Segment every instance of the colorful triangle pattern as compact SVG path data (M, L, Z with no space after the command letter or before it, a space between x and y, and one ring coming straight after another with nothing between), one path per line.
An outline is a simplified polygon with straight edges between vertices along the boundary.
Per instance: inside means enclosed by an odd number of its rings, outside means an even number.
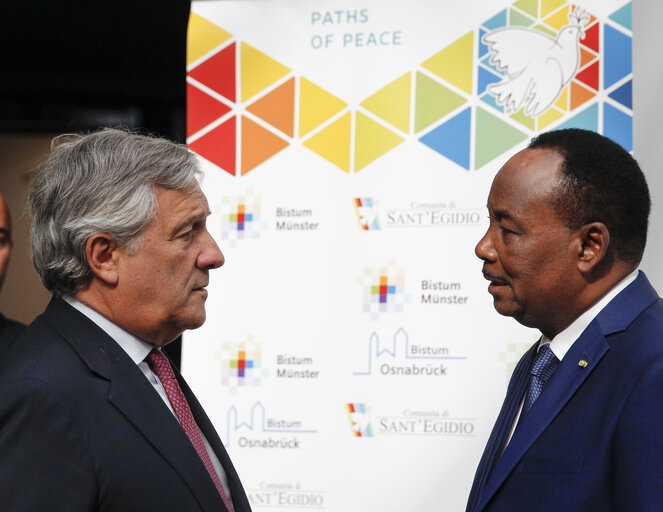
M187 96L187 137L191 137L191 149L231 175L245 175L286 148L294 137L300 137L304 146L345 172L363 170L404 141L404 135L414 132L422 144L465 169L481 168L538 130L569 126L603 130L626 148L632 148L632 118L631 5L630 1L609 16L609 22L603 23L591 15L580 44L580 69L552 107L535 119L520 112L506 114L487 90L487 86L501 80L504 75L488 62L490 54L480 38L489 31L508 26L527 26L556 37L558 31L569 23L568 15L576 6L567 0L517 0L511 5L421 63L421 70L409 70L362 100L359 110L349 111L345 101L304 77L290 76L292 70L260 50L243 41L233 41L230 33L194 12L190 16L186 64L196 66L188 71ZM248 113L238 119L234 115L201 136L201 130L218 123L234 109L242 108ZM484 106L468 106L474 93ZM608 99L596 96L603 86ZM238 129L241 133L241 147L237 148ZM475 67L474 58L482 60Z

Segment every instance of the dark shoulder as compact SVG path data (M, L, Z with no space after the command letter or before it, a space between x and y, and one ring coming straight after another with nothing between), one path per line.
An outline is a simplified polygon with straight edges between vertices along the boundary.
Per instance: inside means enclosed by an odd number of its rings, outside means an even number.
M22 334L26 327L26 325L14 320L6 318L4 315L0 314L0 357L2 357L7 350L12 346L18 337Z

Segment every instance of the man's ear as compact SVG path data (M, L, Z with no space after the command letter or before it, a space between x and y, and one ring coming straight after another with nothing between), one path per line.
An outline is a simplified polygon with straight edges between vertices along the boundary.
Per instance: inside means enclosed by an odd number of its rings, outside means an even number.
M96 233L87 240L86 247L86 255L89 266L95 276L102 281L111 286L117 285L119 279L117 253L118 246L109 235L102 233Z
M602 222L594 222L585 225L580 228L578 232L580 239L580 246L578 262L578 268L581 273L587 273L594 269L607 255L610 242L610 235L607 227Z

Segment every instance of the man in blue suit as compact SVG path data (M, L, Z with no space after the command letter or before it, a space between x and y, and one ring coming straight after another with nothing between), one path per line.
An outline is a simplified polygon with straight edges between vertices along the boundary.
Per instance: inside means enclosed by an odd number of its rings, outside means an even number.
M521 359L511 379L503 405L480 462L467 506L467 512L603 511L630 512L663 510L663 303L638 267L645 245L650 202L646 180L634 159L617 144L594 132L572 129L543 133L506 163L496 176L487 201L491 225L476 247L496 310L542 332L542 337Z

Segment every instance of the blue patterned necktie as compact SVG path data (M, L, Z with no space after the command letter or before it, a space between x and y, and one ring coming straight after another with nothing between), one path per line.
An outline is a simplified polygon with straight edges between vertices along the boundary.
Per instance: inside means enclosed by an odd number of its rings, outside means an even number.
M540 346L530 370L530 378L527 392L523 406L522 415L526 414L530 409L539 396L543 388L554 372L558 365L559 361L550 348L550 344L547 343Z

